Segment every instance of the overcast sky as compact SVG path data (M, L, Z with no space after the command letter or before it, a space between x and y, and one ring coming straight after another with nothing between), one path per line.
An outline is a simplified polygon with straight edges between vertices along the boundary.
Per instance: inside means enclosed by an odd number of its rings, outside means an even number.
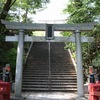
M37 15L33 16L33 20L35 20L35 22L41 21L41 22L45 20L59 20L66 19L66 15L62 14L64 13L62 12L66 5L67 3L68 5L68 0L50 0L50 2L47 6L47 9L46 9L42 11L37 13Z

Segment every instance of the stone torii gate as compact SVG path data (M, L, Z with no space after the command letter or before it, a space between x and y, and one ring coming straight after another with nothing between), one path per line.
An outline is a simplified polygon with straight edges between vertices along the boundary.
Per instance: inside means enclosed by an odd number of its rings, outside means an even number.
M11 41L13 42L18 41L17 57L16 62L16 69L15 86L15 95L16 97L20 97L21 96L22 82L23 63L23 54L24 42L33 42L31 41L36 42L75 42L76 44L76 52L77 68L77 81L78 95L79 97L83 97L84 96L83 81L83 72L82 61L82 57L81 42L93 42L94 40L94 38L92 37L85 37L81 36L81 31L91 31L93 29L94 25L97 25L97 23L91 23L75 24L44 24L28 23L24 23L10 22L2 20L2 24L5 24L6 28L10 30L18 30L19 34L20 35L10 36L6 36L6 41ZM40 37L24 35L24 31L26 30L35 31L46 31L46 36L42 37ZM54 37L54 31L70 31L74 32L75 35L68 37Z

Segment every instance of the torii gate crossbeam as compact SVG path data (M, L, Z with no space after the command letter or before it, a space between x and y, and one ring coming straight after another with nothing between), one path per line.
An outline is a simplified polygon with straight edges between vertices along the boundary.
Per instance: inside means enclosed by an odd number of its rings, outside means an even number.
M46 30L46 26L47 24L33 23L28 23L14 22L10 22L2 20L1 21L4 25L5 23L6 28L10 30L17 30L21 29L25 30L38 31L45 31ZM91 31L93 29L94 25L98 25L97 24L96 22L92 23L85 23L81 24L83 23L79 24L51 24L53 28L54 31L73 31L77 30L84 31Z

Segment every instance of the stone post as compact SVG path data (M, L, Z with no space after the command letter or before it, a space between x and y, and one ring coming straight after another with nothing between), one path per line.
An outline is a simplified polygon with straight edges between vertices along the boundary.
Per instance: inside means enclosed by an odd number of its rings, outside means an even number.
M21 97L22 83L22 79L23 65L23 56L24 42L24 30L19 30L18 43L17 54L16 67L16 71L15 84L15 96L17 97Z
M76 55L77 69L77 83L78 93L78 97L83 97L84 95L84 89L83 86L84 88L83 81L83 73L82 60L82 54L81 41L81 33L78 29L77 31L76 29L75 34L76 48Z

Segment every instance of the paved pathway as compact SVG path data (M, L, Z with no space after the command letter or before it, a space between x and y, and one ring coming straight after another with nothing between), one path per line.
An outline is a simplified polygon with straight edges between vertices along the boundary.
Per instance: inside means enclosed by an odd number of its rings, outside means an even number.
M31 93L22 93L22 97L23 95L24 99L13 99L13 98L10 100L88 100L87 97L84 99L75 99L77 98L77 94L75 93L71 94L73 93L59 92L35 92Z

